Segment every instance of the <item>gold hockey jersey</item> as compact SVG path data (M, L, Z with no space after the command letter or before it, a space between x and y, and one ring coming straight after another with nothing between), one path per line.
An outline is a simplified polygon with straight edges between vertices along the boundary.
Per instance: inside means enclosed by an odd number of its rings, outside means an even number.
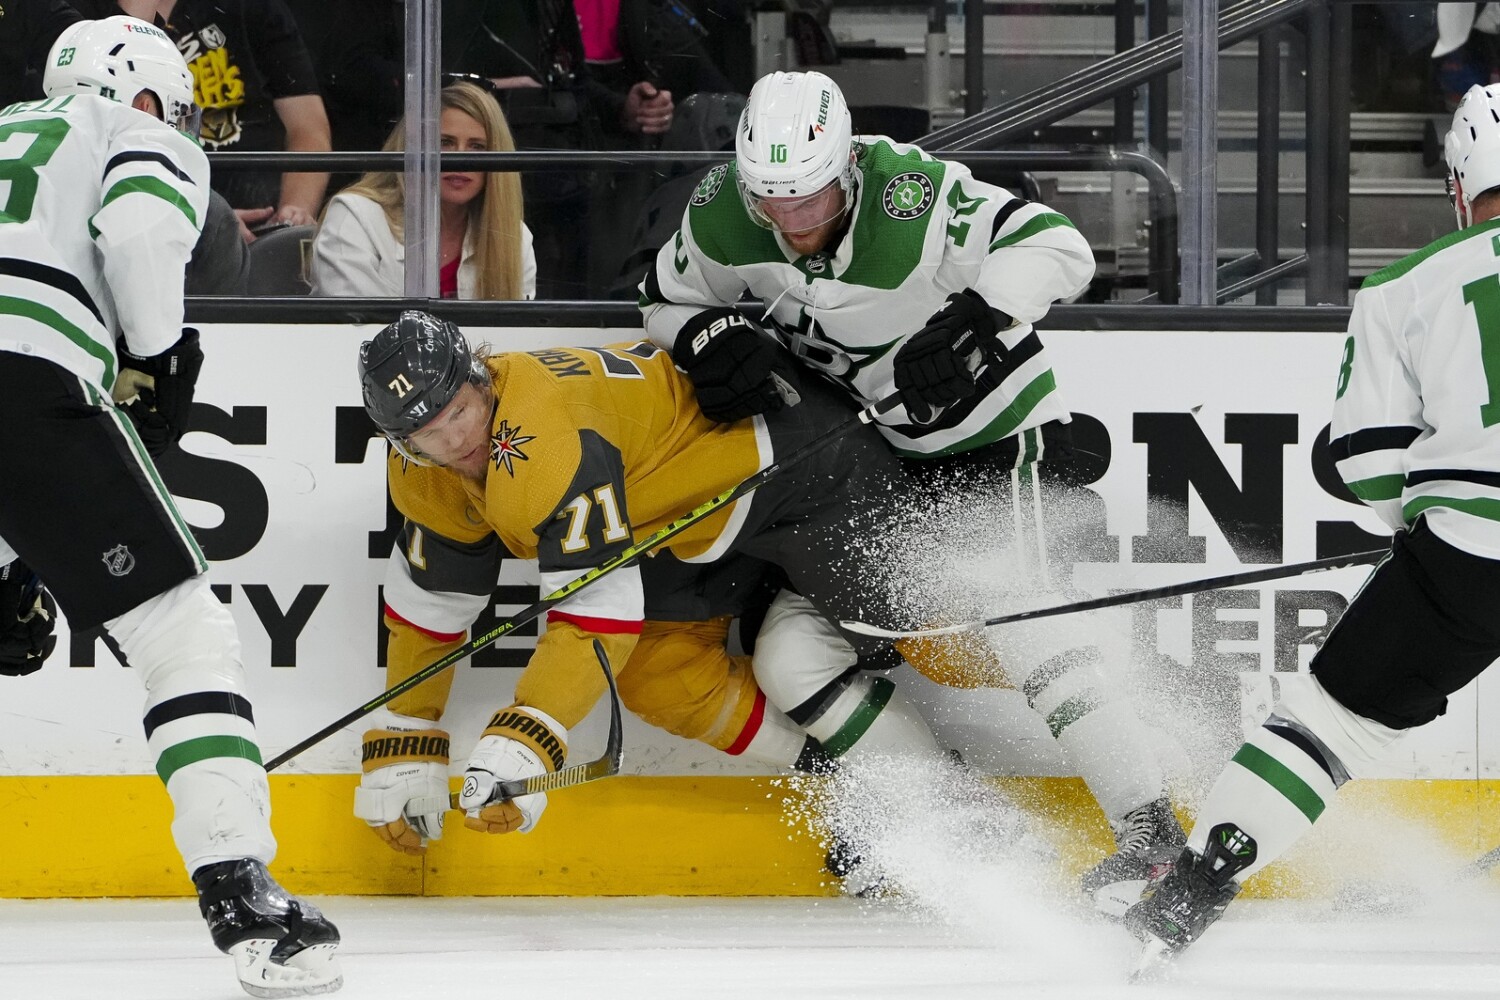
M676 370L668 354L646 342L599 349L563 348L498 355L487 360L497 399L485 482L472 482L447 469L411 464L393 450L387 467L392 499L409 522L386 575L386 619L393 632L388 654L388 683L393 685L461 643L464 633L489 600L503 555L537 559L544 594L555 590L698 505L736 485L771 463L770 440L760 419L718 425L700 414L688 379ZM547 630L517 685L516 704L537 707L569 728L581 720L605 689L590 642L600 637L616 670L625 664L641 628L644 603L640 571L634 566L614 570L549 613ZM731 549L755 493L685 529L664 546L686 561L712 561ZM392 702L394 711L435 721L442 712L452 675L446 675Z

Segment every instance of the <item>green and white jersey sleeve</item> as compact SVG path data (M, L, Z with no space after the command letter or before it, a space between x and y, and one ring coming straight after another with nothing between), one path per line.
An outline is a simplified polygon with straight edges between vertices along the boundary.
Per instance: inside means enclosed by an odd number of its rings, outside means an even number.
M848 231L831 251L801 257L778 236L752 222L738 196L734 164L714 168L695 191L677 236L660 251L655 267L642 283L640 303L649 337L669 348L686 320L701 308L736 304L746 293L762 302L769 325L804 362L826 373L867 404L894 392L892 361L903 340L922 329L951 293L972 287L1017 322L999 334L1006 360L985 373L981 392L951 408L930 425L915 425L901 408L891 413L880 429L897 451L917 457L961 452L1054 420L1069 420L1039 338L1031 326L1056 300L1078 294L1093 276L1094 260L1086 242L1064 216L976 179L960 164L937 160L916 147L877 137L858 137L855 203Z
M1356 298L1338 376L1329 447L1344 483L1394 530L1425 516L1432 530L1449 543L1481 557L1500 559L1500 219L1456 232L1367 278Z
M107 392L117 375L116 336L122 333L132 352L147 357L167 349L181 336L184 269L198 238L207 205L209 172L206 158L195 142L148 114L97 96L72 96L12 105L0 114L0 177L11 182L0 186L0 350L18 351L50 359Z

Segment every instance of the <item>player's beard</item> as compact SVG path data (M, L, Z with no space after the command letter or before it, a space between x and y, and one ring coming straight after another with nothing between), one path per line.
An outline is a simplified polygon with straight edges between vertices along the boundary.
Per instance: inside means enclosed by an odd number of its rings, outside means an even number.
M466 478L478 482L484 482L487 473L488 459L486 442L482 442L472 453L461 457L447 464L448 468Z

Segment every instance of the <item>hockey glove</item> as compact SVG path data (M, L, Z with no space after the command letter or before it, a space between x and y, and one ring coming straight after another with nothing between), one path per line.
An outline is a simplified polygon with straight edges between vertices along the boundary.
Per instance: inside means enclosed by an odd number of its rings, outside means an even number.
M550 773L561 767L566 754L567 729L542 711L531 707L515 706L495 714L469 759L458 806L466 811L465 827L484 833L531 832L547 806L546 793L536 793L509 800L492 801L498 782Z
M800 399L791 384L793 362L787 352L765 331L731 307L705 309L682 326L672 351L674 363L687 374L694 386L701 411L712 420L727 423L794 405Z
M37 671L56 646L57 638L53 633L57 615L56 603L27 567L18 560L0 568L0 675L23 676Z
M925 327L910 337L897 352L893 364L895 385L909 413L922 413L948 406L974 393L977 377L985 358L985 347L998 348L996 333L1011 323L1010 317L994 309L972 288L949 295L943 308L929 318Z
M121 373L111 394L130 416L149 454L157 458L186 431L191 412L196 383L204 360L197 329L185 328L178 342L162 354L144 358L131 354L122 344L119 349Z
M364 773L355 794L354 814L368 823L380 839L396 851L419 856L430 841L440 840L449 799L448 784L449 736L445 731L430 727L426 721L388 713L390 728L372 729L364 734L362 756Z

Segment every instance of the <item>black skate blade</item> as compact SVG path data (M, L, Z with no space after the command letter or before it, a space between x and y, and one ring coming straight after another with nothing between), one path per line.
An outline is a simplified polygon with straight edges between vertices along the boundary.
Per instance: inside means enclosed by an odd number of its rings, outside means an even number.
M1164 982L1170 977L1174 967L1174 953L1168 944L1152 936L1145 944L1128 978L1130 984L1152 984Z

